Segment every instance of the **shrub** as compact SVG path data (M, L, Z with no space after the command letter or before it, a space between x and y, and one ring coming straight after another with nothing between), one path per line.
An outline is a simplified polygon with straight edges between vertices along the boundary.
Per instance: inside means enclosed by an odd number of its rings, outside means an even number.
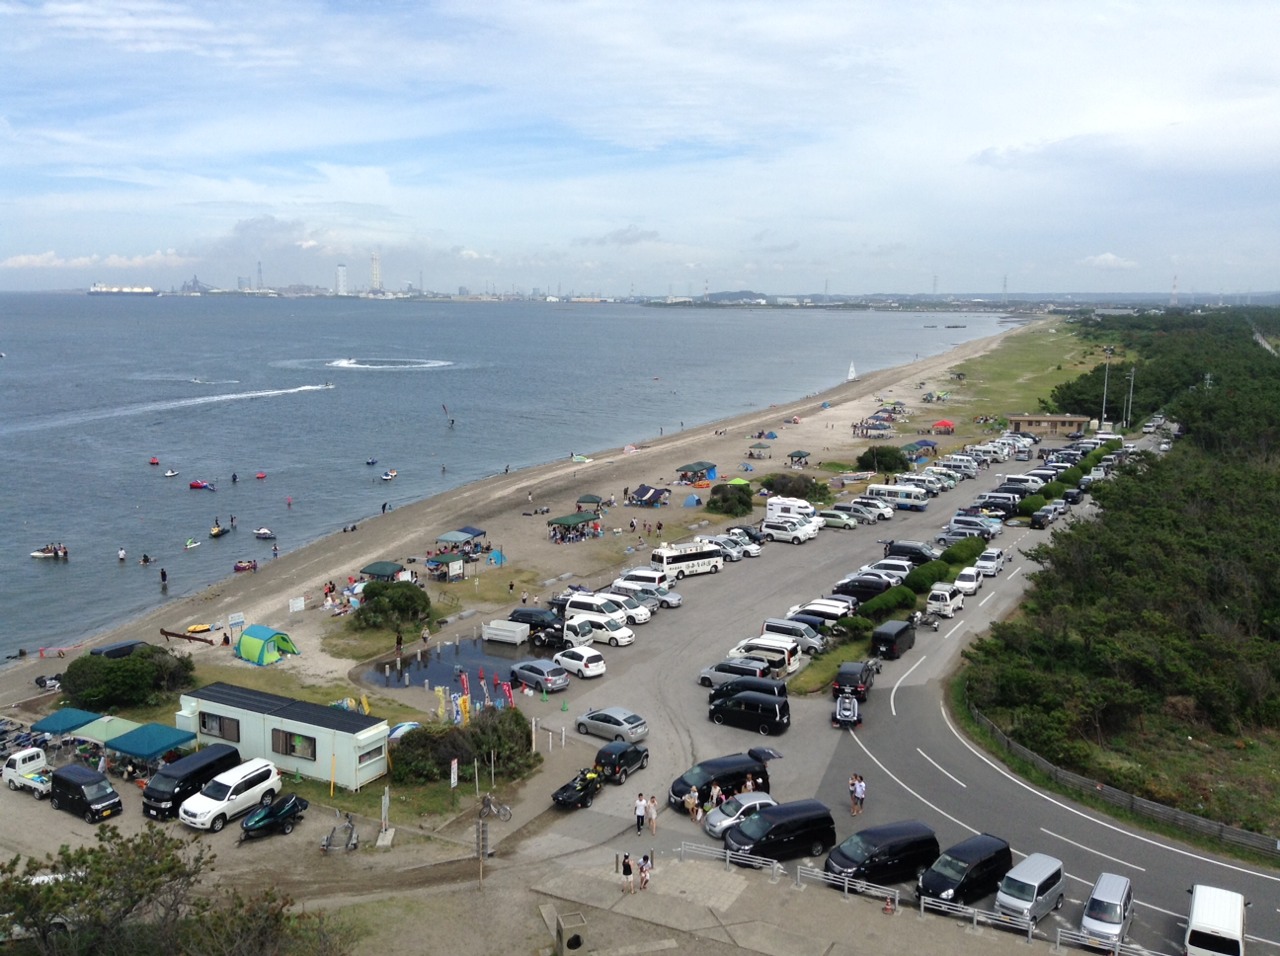
M406 628L415 628L429 619L431 607L430 599L425 590L412 582L371 582L366 585L362 595L363 601L353 616L353 626L359 629L384 629L393 630L397 636L401 636Z
M880 447L874 445L861 453L856 460L859 469L865 471L893 473L906 472L910 470L911 462L905 453L900 449L891 447Z
M917 594L927 593L935 582L947 579L950 573L950 566L945 560L935 560L914 569L904 580L904 586Z
M1040 494L1035 494L1028 496L1021 501L1018 508L1018 515L1025 517L1029 517L1037 511L1045 506L1047 502L1044 496Z
M940 560L950 565L966 567L972 564L976 559L989 544L980 537L971 537L953 544L944 550Z
M400 783L432 782L449 778L451 760L457 757L460 767L467 767L476 759L487 765L492 752L496 774L517 778L537 764L542 756L530 752L528 723L517 707L500 709L483 709L474 715L468 726L446 725L428 725L405 733L393 752L392 781Z
M908 587L900 585L889 589L880 595L861 604L858 609L859 615L875 622L881 621L897 610L914 608L916 603L916 594Z
M1048 483L1041 489L1040 494L1047 502L1062 497L1068 486L1061 481L1053 481Z
M107 710L125 707L150 705L158 702L160 694L192 686L195 665L189 655L176 656L167 648L153 645L137 649L127 657L111 658L104 655L85 655L71 662L62 678L62 688L77 707L96 710Z
M706 505L708 511L732 517L740 517L751 514L753 507L753 498L751 489L749 485L734 485L723 483L712 487L710 498Z
M802 474L773 473L761 479L761 485L775 495L804 499L813 503L824 503L830 501L832 496L828 486L817 482L813 477Z
M876 622L861 614L839 618L837 625L843 633L842 642L847 641L851 642L868 639Z

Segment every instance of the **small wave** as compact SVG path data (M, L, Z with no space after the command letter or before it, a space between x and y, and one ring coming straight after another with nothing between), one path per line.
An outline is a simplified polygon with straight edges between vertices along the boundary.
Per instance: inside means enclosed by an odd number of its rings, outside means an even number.
M197 377L189 380L191 384L206 385L221 385L240 384L239 380L204 380Z
M348 358L329 361L325 363L326 367L345 369L355 369L385 371L398 370L416 370L431 369L451 366L453 362L445 360L413 359Z

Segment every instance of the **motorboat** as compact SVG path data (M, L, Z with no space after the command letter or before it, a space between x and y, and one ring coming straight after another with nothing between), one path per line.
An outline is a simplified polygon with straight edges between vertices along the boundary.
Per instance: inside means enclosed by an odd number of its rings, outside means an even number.
M373 466L377 464L377 458L368 458L365 462L367 466Z
M273 540L276 538L276 534L266 527L261 527L254 530L254 534L257 539L264 540Z
M184 550L189 550L194 548L199 547L200 543L193 538L188 538L184 545Z
M60 549L55 546L49 546L31 552L30 557L38 559L58 559L67 557L66 549Z
M158 466L160 463L159 458L154 456L149 459L149 464L153 466Z
M196 479L189 482L189 488L195 490L205 489L209 487L208 482L200 479Z
M249 572L258 570L258 565L256 560L240 560L235 562L233 569L234 572Z
M164 477L175 477L179 475L179 473L177 470L169 469L164 473Z
M389 469L381 475L381 479L385 481L390 481L397 477L398 472L394 469Z
M231 528L218 525L215 525L210 528L209 536L212 538L218 538L230 532Z
M298 822L302 821L309 804L307 800L291 792L281 797L270 804L257 807L244 818L241 824L240 842L258 836L268 835L279 832L286 835L292 832Z

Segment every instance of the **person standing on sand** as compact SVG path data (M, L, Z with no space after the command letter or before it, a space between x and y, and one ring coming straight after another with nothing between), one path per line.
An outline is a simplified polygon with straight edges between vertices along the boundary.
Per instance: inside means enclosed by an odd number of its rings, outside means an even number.
M521 605L527 605L528 601L528 594L527 590L523 590L521 597Z

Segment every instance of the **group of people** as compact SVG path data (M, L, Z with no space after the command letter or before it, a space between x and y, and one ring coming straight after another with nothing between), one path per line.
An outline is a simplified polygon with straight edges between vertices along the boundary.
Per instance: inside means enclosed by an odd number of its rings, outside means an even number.
M657 835L657 818L659 806L656 795L652 795L646 800L642 792L637 794L635 805L636 829L636 834L640 836L647 825L652 835Z
M849 779L849 792L851 804L851 815L860 815L863 809L866 795L866 784L864 779L860 774L852 773Z
M635 518L630 519L630 532L635 533L638 527L643 527L643 531L646 536L656 530L657 534L661 536L663 529L663 524L660 520L655 524L645 521L639 525Z
M725 801L736 795L730 790L722 790L718 783L713 782L708 795L708 799L705 805L699 805L700 795L698 788L694 787L687 793L683 801L684 808L693 822L699 822L706 813L721 806ZM763 781L753 778L748 774L739 792L745 793L755 791L758 786L763 786Z
M599 520L569 528L557 525L549 526L548 531L548 538L553 544L573 543L592 538L603 537L604 533Z
M640 889L645 890L649 884L652 867L652 862L647 854L643 855L639 864L634 864L629 853L624 853L621 864L622 874L622 893L636 893L634 878L637 869L640 875Z
M63 559L68 558L68 549L60 542L56 544L51 543L40 549L41 553Z

